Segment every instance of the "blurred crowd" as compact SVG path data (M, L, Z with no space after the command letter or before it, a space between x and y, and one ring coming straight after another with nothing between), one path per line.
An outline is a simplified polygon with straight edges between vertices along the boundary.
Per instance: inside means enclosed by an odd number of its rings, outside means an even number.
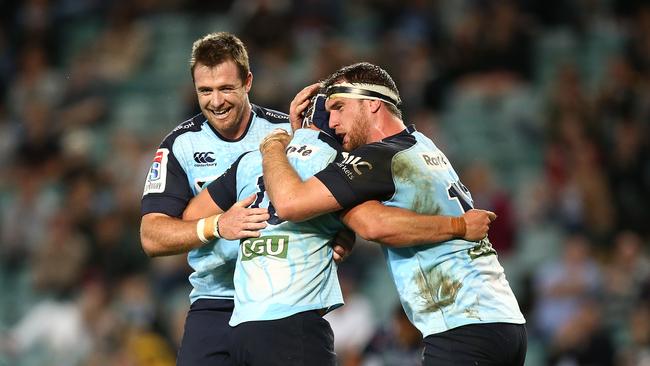
M248 47L254 77L251 102L286 112L295 92L346 64L364 60L379 64L392 74L402 95L404 118L441 145L473 195L475 206L495 211L499 217L489 233L528 322L528 365L650 365L650 213L650 66L650 2L642 0L458 0L296 0L164 1L140 0L2 0L0 6L0 365L173 365L189 301L188 267L184 256L149 259L139 245L140 198L152 154L169 129L197 112L188 64L192 41L207 32L224 30L236 33ZM347 305L328 316L336 336L336 349L341 365L419 365L421 335L404 319L376 244L361 242L339 271Z

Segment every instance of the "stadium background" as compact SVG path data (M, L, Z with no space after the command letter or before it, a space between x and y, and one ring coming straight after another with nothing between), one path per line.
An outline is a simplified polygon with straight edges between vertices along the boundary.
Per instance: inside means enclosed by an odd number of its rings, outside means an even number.
M294 92L345 64L365 60L384 66L394 77L403 96L405 117L442 147L473 194L477 207L493 210L499 215L489 234L529 323L528 365L650 365L650 218L646 210L650 202L650 6L647 1L580 0L464 1L372 0L349 2L341 0L268 1L94 0L3 0L0 11L0 365L172 365L188 304L187 268L184 256L148 259L138 244L139 206L144 179L155 148L170 129L197 111L187 60L193 40L209 31L234 31L248 46L254 78L251 101L286 112ZM379 250L369 243L359 243L352 257L339 269L348 305L332 314L341 365L417 365L419 337L403 320Z

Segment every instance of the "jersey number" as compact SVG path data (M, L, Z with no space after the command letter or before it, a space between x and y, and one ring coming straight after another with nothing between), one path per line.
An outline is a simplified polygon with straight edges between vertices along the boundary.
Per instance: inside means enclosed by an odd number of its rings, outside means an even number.
M456 199L463 211L467 212L473 208L473 203L469 191L459 180L449 185L448 192L449 199ZM469 255L472 260L480 257L497 254L487 236L486 236L473 247L467 250Z
M253 208L258 208L262 201L266 193L263 177L261 176L257 180L257 185L259 189L254 202L250 207ZM276 225L286 221L281 219L276 215L276 211L272 203L269 200L268 210L270 217L267 222L272 225Z
M469 190L459 181L450 184L448 188L448 196L450 200L457 200L457 201L465 213L473 208L473 202L470 195Z

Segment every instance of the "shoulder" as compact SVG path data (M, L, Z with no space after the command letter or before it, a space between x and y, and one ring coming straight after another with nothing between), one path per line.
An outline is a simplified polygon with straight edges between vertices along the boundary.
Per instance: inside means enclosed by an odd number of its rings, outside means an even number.
M187 133L200 131L202 129L202 125L205 121L205 117L200 113L183 122L178 125L164 138L163 143L169 146L173 145L174 142L178 137Z
M417 142L415 137L408 128L398 134L389 137L383 140L364 145L350 152L350 155L381 159L391 158L397 154L414 146Z
M271 123L276 124L288 123L290 122L288 114L278 111L271 109L266 108L253 104L252 105L252 109L256 116L260 118L264 119Z

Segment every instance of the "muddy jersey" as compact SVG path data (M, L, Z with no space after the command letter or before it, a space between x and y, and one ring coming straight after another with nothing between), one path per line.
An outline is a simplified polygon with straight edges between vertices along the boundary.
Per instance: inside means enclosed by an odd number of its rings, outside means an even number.
M229 140L220 135L201 114L182 123L166 136L155 155L145 183L141 213L162 213L173 217L180 218L189 200L199 193L204 186L224 173L229 166L244 152L257 149L262 139L274 129L281 128L290 131L289 117L283 113L253 105L247 129L238 140ZM232 299L234 295L233 274L239 241L228 241L220 238L188 252L188 262L194 272L188 277L193 288L190 297L191 303L200 298Z
M478 243L457 239L440 243L403 248L383 248L390 274L397 288L403 308L411 321L422 333L424 337L467 324L501 322L521 324L525 321L494 250L487 238ZM400 133L378 142L363 146L351 152L316 175L328 188L340 204L346 209L368 200L377 199L387 205L411 210L424 214L458 216L473 207L470 192L463 186L449 161L433 142L411 126Z
M336 265L332 258L333 252L329 242L342 227L337 214L328 214L297 223L282 220L277 217L266 193L262 176L262 157L258 150L243 155L224 175L212 183L207 188L215 202L225 211L236 202L255 193L257 198L250 207L267 207L271 215L266 228L260 231L261 237L241 240L235 272L235 308L230 322L232 326L249 321L270 320L284 318L300 312L318 309L329 310L342 305L343 301L336 271ZM330 136L309 129L298 129L287 149L288 160L303 180L321 170L337 157L339 147Z

